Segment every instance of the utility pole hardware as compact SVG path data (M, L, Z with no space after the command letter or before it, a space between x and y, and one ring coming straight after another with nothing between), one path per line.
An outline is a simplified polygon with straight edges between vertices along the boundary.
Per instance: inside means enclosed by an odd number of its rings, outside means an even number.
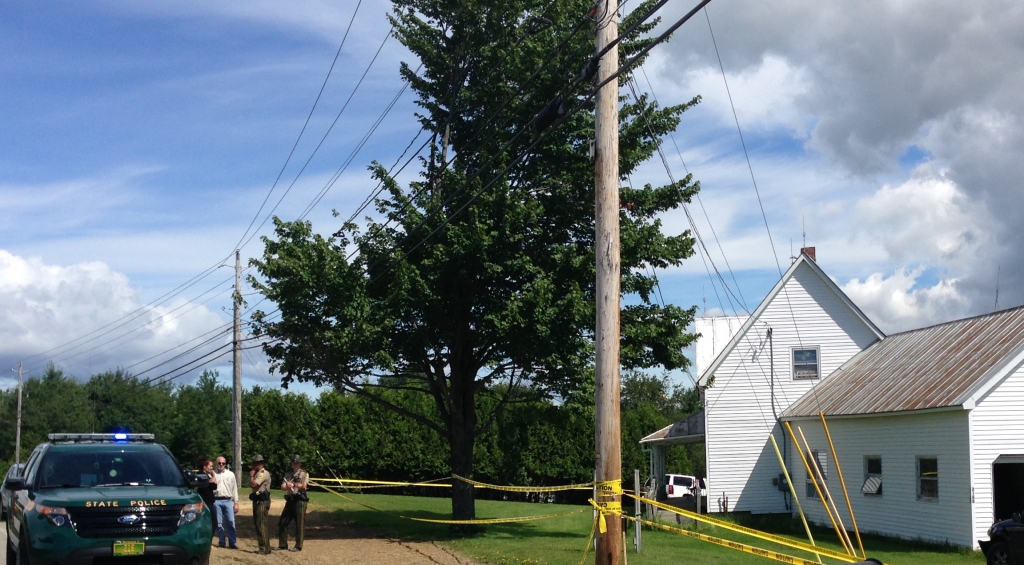
M241 273L240 250L236 250L234 306L233 351L233 411L232 415L233 435L232 455L233 459L233 471L237 480L241 480L242 463L241 442L242 433L241 428L241 399L242 395L241 366Z
M16 427L15 458L15 464L20 464L20 449L21 433L22 411L23 377L23 363L19 360L18 373L18 399L17 404Z
M596 288L595 386L597 506L602 510L597 534L596 565L620 565L623 553L623 535L621 511L620 381L620 308L619 157L618 79L613 79L599 89L595 101L595 158ZM596 84L600 84L619 70L617 5L605 0L598 12L595 47L597 53L612 45L598 62Z

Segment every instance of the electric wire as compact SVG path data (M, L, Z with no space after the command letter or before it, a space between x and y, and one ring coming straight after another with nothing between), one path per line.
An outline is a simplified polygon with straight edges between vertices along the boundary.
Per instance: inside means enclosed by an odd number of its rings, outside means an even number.
M369 140L408 88L410 83L405 81L399 91L392 99L388 105L353 149L347 158L330 179L298 217L300 221L304 219L336 183L348 168L360 151ZM410 145L420 136L419 131L414 138ZM418 67L414 74L419 72Z
M746 307L732 291L725 280L711 256L698 227L691 214L687 203L683 201L681 205L701 250L706 254L724 290L731 309L735 310L731 298L735 298L742 308L750 315ZM662 149L662 141L655 133L646 113L640 111L640 117L653 140L663 166L671 184L676 184L676 180L666 157ZM633 72L627 75L626 83L636 101L640 103L640 97ZM709 269L708 274L714 286L714 280Z
M402 260L410 254L446 225L495 183L514 166L524 159L528 154L559 126L583 108L600 90L604 86L630 69L655 46L666 40L671 34L712 0L704 0L678 20L664 32L652 41L605 79L589 91L578 104L554 121L536 140L520 153L504 168L488 182L479 189L464 203L423 238L400 256L397 261ZM462 191L488 166L507 149L526 128L524 127L492 157L469 179L445 201L450 202L456 194ZM391 269L387 269L371 279L371 283ZM574 85L579 81L573 81L570 86ZM379 259L367 271L379 262Z
M494 128L488 127L512 101L522 95L523 91L540 73L582 28L587 23L585 19L572 28L568 36L552 49L550 54L530 76L520 84L512 94L491 115L484 123L479 126L471 137L464 144L469 145L479 137L484 132ZM387 227L391 222L393 216L399 216L412 205L430 187L430 183L425 183L410 196L404 206L390 217L382 224L374 226L379 232ZM450 159L442 163L439 168L442 173L457 157L456 151ZM530 92L522 99L519 112L532 99L533 93ZM515 112L501 124L501 128L505 127L515 116ZM451 197L441 204L441 209L461 191L457 190ZM579 82L580 78L576 78L563 92L567 90ZM498 156L512 143L511 141L498 152ZM487 76L489 77L500 64L494 66ZM479 174L493 158L478 170ZM345 259L349 260L355 255L356 250ZM467 183L475 179L477 175L470 179ZM502 61L508 58L507 54ZM520 129L520 133L524 130Z
M153 308L182 293L210 275L226 261L227 257L210 267L149 303L145 304L110 322L78 337L48 349L24 358L25 362L69 347L73 349L99 338L148 312ZM97 336L93 335L116 325L117 326ZM82 343L71 347L71 345L83 340L87 340Z
M194 302L208 293L212 292L229 281L232 276L228 280L222 281L201 294L166 312L153 319L108 340L97 344L89 348L70 355L53 357L48 361L53 363L64 362L79 358L85 354L100 350L98 353L105 353L116 347L123 346L143 336L147 332L153 331L178 318L202 306L224 294L225 290L231 290L230 286L213 295L201 302ZM174 316L170 315L187 306L192 306Z
M711 221L706 208L703 203L700 193L698 192L695 197L703 214L724 262L727 271L732 279L744 310L749 314L750 312L745 299L742 293L742 289L729 262L723 246ZM686 174L690 173L679 147L672 132L669 132L668 136L673 145ZM648 90L655 102L660 104L653 88L652 82L649 78L643 65L637 66L643 75L648 86Z
M760 209L764 222L775 261L777 265L778 272L780 277L782 276L781 264L778 259L765 212L748 152L739 122L732 96L725 76L724 66L722 62L707 10L704 10L715 51L722 75L730 105L750 175Z
M384 46L392 34L393 26L387 34L360 78L343 105L311 154L282 195L253 232L238 248L244 248L255 237L277 209L293 188L303 173L324 143L326 139L348 107L353 98L358 91L368 73L374 64Z
M358 0L340 44L310 111L300 131L298 136L291 149L275 180L252 220L235 247L237 249L241 248L241 243L249 233L276 187L287 167L303 135L322 96L326 86L332 74L342 50L346 42L353 24L362 2L362 0Z

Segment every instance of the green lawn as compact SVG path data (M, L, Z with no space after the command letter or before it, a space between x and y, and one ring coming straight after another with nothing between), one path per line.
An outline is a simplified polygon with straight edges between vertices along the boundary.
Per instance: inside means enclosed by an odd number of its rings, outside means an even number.
M339 519L358 528L365 528L368 534L416 540L433 540L477 561L502 565L542 564L559 565L579 565L592 525L592 515L589 511L562 517L515 524L488 525L471 534L455 534L449 526L412 521L397 516L445 519L450 517L449 499L371 494L346 494L355 500L387 512L379 512L362 507L329 493L311 493L314 502L326 505ZM770 564L774 561L671 533L647 529L643 530L643 552L638 554L632 550L632 525L627 543L629 565L675 563L698 564ZM863 536L868 555L891 565L938 565L985 562L981 554L952 548L872 536ZM578 510L578 506L521 503L480 500L477 504L477 518L496 518L550 514ZM814 558L806 553L709 526L700 526L699 532L799 557ZM799 522L757 519L743 520L744 525L804 540L794 532L803 532ZM839 551L834 531L819 529L813 533L820 544ZM586 563L593 564L593 551L587 555ZM826 558L824 563L837 563Z

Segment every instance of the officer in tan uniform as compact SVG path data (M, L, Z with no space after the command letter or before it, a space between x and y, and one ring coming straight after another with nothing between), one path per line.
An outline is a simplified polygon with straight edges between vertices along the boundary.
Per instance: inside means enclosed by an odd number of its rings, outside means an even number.
M257 453L252 460L252 467L249 474L252 491L249 496L253 503L253 514L258 544L257 554L265 555L271 553L270 543L267 524L267 518L271 504L270 497L271 474L264 467L265 459Z
M308 486L308 474L302 467L302 458L296 454L292 459L292 470L285 474L281 487L285 494L285 506L279 521L278 533L279 541L278 549L282 550L287 549L288 528L294 520L295 526L295 544L291 551L302 551L304 536L304 521L308 500L306 490Z

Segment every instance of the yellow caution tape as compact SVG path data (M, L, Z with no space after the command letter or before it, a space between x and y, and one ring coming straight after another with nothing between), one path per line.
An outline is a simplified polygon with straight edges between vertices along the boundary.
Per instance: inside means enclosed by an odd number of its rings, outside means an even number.
M699 514L649 499L632 495L626 495L639 501L694 520L746 535L795 549L830 557L844 561L848 563L859 561L861 558L830 549L806 543L786 537L763 532L722 520L711 517L705 514Z
M404 487L408 487L412 486L419 487L430 487L451 488L450 484L434 482L399 482L351 479L329 478L309 478L310 481L339 483L346 488L358 488L362 489L367 488ZM448 480L447 476L445 478L436 480Z
M611 514L621 514L621 500L602 500L602 497L607 498L621 497L623 491L620 479L604 481L598 481L594 483L598 501L590 501L599 511L599 529L602 534L607 533L607 522L606 515Z
M695 532L625 515L627 519L655 528L715 544L720 546L763 557L776 561L796 565L819 565L818 562L773 551L763 549L733 541Z
M477 488L483 488L502 491L513 492L533 492L537 493L556 492L570 490L589 490L593 487L594 483L586 483L544 487L536 486L505 486L489 484L476 481L454 474L451 476L458 480L472 485Z
M579 565L584 565L588 551L594 539L596 529L598 525L598 521L595 519L592 525L592 528L586 545Z
M322 484L318 484L311 479L310 484L320 487L348 501L365 508L379 512L396 516L400 518L421 522L444 524L496 524L515 523L539 520L577 514L587 511L587 508L561 513L533 516L490 519L454 520L428 519L424 518L411 517L393 513L375 507L356 500L342 493L338 492L331 487Z

